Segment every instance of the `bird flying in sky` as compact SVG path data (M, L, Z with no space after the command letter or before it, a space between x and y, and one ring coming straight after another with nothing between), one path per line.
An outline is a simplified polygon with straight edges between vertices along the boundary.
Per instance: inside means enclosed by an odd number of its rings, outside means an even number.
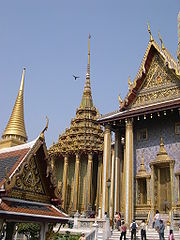
M81 77L73 75L73 76L76 81L76 79Z

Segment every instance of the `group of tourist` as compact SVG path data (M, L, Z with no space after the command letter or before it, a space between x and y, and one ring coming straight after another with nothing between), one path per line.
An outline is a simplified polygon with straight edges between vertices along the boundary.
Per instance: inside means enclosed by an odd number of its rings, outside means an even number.
M156 213L154 217L153 226L151 227L155 228L155 229L159 234L159 238L160 240L164 240L165 238L164 239L164 234L165 226L163 221L160 216L160 214L158 210L156 210ZM171 229L169 233L168 240L173 240L175 239L173 234L173 230Z
M134 219L130 225L131 236L131 240L136 239L136 232L140 227L141 236L141 240L146 240L146 228L147 226L144 219L142 221L139 227L135 220ZM157 209L154 218L153 225L152 227L156 229L156 230L159 234L159 240L164 240L164 234L165 226L163 221L160 217L159 211ZM126 236L127 226L124 221L121 221L121 216L120 212L116 212L115 216L114 217L114 221L116 228L119 231L121 231L120 240L122 240L124 236L124 239L125 240L126 240ZM173 233L173 232L172 228L169 233L168 240L175 240Z

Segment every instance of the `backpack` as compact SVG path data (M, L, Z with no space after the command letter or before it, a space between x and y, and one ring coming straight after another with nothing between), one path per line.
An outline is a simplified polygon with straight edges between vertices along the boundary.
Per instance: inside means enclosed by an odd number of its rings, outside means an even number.
M131 227L132 230L136 230L136 223L134 221Z

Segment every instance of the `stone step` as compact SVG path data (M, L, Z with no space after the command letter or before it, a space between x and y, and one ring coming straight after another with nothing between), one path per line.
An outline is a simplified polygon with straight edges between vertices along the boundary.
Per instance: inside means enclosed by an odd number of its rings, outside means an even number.
M159 235L153 228L152 230L148 230L146 233L146 236L147 240L157 240L159 239ZM120 239L120 235L121 235L120 231L114 230L111 237L110 236L109 240L118 240ZM180 239L180 233L179 231L175 231L174 234L174 236L176 240ZM127 240L131 239L130 233L128 230L127 232L126 238ZM135 239L140 240L141 238L140 231L138 231L136 235L138 237ZM169 239L168 238L168 233L169 232L165 231L165 240Z

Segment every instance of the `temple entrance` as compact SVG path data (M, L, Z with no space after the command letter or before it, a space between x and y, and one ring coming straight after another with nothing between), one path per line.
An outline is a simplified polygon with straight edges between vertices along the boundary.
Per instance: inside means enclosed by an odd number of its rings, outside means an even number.
M158 207L160 211L165 213L170 211L169 210L171 209L171 192L170 175L170 168L168 167L164 167L166 168L159 168L158 170L159 180L158 178L159 186L159 204L158 203L159 207Z
M158 209L161 213L169 213L172 209L172 208L175 204L175 195L174 191L175 185L174 170L175 160L174 160L170 157L168 155L164 146L164 144L162 139L161 137L161 142L159 151L157 154L156 158L151 163L150 161L151 173L151 206L154 210Z

